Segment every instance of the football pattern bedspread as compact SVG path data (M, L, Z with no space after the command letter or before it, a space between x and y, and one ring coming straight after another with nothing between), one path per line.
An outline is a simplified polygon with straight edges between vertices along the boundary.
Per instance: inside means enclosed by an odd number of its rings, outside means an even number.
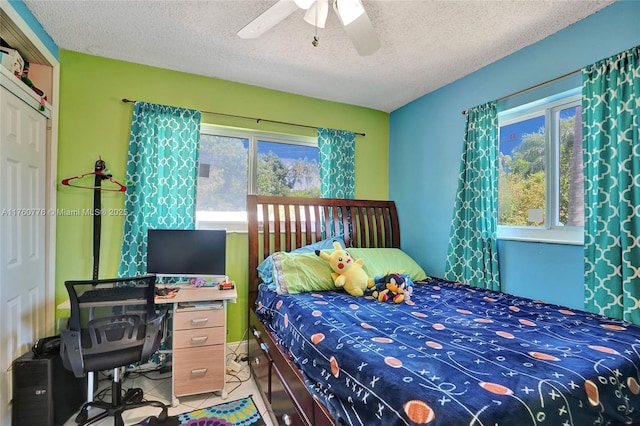
M292 295L278 295L262 286L257 304L257 314L278 337L280 343L303 372L307 385L329 410L338 424L367 425L551 425L555 426L614 425L640 422L640 328L624 322L540 302L441 280L435 280L427 284L417 284L409 302L400 304L381 303L369 298L357 298L341 292L323 292Z

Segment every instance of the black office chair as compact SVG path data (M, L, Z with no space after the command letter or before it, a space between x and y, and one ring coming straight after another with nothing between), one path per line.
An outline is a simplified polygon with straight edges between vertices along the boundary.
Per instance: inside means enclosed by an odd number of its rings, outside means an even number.
M124 426L122 411L147 406L161 407L161 412L157 419L162 423L167 417L167 405L157 401L142 401L142 393L140 389L132 390L123 396L120 371L122 367L139 362L145 363L158 348L163 335L165 314L156 314L154 301L156 275L146 275L130 278L72 281L64 282L70 298L71 313L66 330L60 330L61 338L61 357L66 368L72 371L77 378L89 373L112 369L112 402L92 401L84 404L76 418L76 423L86 425L113 415L115 426ZM104 411L89 419L88 413L89 407L97 407ZM142 306L142 311L131 313L129 307Z

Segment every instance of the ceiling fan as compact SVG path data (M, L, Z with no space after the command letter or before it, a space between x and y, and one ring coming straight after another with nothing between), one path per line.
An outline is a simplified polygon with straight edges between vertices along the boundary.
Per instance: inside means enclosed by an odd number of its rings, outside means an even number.
M333 9L342 23L347 34L360 56L367 56L376 52L380 48L380 43L375 31L363 6L361 0L280 0L244 27L237 33L240 38L246 39L257 38L297 10L301 9L306 10L303 20L318 28L324 28L328 15L330 1L333 5ZM317 37L314 37L313 45L317 45Z

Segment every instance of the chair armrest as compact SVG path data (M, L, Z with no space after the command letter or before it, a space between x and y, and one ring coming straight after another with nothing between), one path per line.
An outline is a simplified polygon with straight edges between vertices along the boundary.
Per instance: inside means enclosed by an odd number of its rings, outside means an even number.
M85 374L84 369L84 361L82 357L81 346L81 333L78 331L64 330L60 330L60 334L62 341L60 349L60 355L63 361L63 365L74 373L75 377L84 377Z
M144 363L157 351L161 343L165 326L166 315L163 313L152 320L146 323L145 338L142 348L141 355L141 362Z

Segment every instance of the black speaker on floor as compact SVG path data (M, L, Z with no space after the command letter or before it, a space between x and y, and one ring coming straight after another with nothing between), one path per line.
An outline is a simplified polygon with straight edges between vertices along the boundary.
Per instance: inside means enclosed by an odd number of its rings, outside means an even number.
M37 357L31 351L14 360L12 365L13 377L12 426L54 426L63 425L80 407L86 399L86 378L76 378L73 373L65 369L58 353L51 353Z

